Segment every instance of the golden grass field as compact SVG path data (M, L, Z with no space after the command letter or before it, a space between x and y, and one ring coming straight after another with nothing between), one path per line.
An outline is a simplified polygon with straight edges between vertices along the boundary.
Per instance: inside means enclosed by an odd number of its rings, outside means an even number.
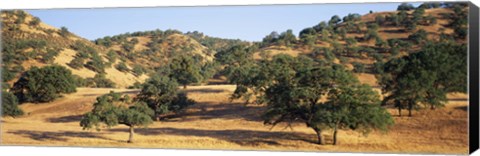
M198 103L176 117L155 123L145 128L136 128L135 142L130 144L126 142L128 138L128 128L121 125L100 131L92 130L84 130L78 125L82 114L91 110L96 97L109 92L111 89L78 88L76 93L66 95L52 103L40 104L24 104L20 106L27 114L22 117L14 118L6 117L1 120L1 144L6 145L72 146L107 147L174 148L179 149L218 149L241 150L306 151L337 152L343 151L354 152L407 153L433 153L466 154L468 150L468 141L467 94L455 94L449 95L450 101L445 108L434 110L425 110L414 112L414 117L399 117L394 109L390 110L395 119L395 124L388 133L372 132L366 137L359 133L351 131L340 131L338 145L317 145L314 131L299 123L288 129L284 123L275 127L265 126L260 117L263 107L251 104L246 106L242 101L236 101L230 102L228 98L235 88L235 85L209 85L207 86L189 86L187 90L189 97L195 99ZM117 92L135 94L139 90L113 89ZM327 143L331 143L331 132L327 131L323 134Z

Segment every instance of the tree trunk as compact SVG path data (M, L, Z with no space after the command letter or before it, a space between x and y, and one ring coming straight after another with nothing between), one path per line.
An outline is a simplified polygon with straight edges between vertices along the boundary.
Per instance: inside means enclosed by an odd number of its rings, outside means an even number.
M318 141L317 139L317 144L322 145L323 143L323 139L321 135L321 130L317 129L316 129L315 130L317 137Z
M400 117L402 116L401 111L401 107L398 107L399 118Z
M126 142L130 143L133 143L134 127L132 126L131 126L129 128L130 135L129 133L129 140Z
M183 86L183 89L187 89L187 85L185 83Z
M433 105L431 105L431 110L435 110L435 106Z
M335 126L333 136L333 145L336 145L337 143L337 133L338 129L337 131L337 126Z
M408 116L411 117L412 117L412 107L413 107L411 103L408 104L408 109L409 113Z

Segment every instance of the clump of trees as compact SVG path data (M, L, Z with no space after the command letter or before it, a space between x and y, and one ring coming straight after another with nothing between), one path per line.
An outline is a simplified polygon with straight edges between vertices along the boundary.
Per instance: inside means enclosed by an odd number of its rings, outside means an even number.
M201 68L200 63L193 58L193 57L186 55L178 55L174 57L173 57L170 62L169 61L168 68L169 72L168 73L169 77L176 79L177 82L183 85L183 88L186 89L189 84L200 82L202 79Z
M36 103L41 102L48 102L52 101L57 98L64 93L72 93L76 91L76 83L72 75L71 71L62 66L57 65L53 65L40 68L36 67L33 67L22 75L17 82L15 82L11 91L12 93L16 95L21 102L32 102Z
M400 117L402 108L408 110L408 116L412 116L412 110L421 109L422 105L434 109L438 107L442 107L447 101L446 94L450 92L466 92L467 84L467 51L466 46L448 42L444 43L427 43L421 51L399 58L395 58L385 63L383 67L384 74L379 75L379 81L382 88L382 92L386 95L383 101L383 105L394 105L398 110Z
M90 129L94 128L100 130L101 125L104 125L108 127L112 127L120 124L128 126L130 135L129 136L128 143L132 143L134 140L134 127L145 127L154 122L151 117L155 112L147 106L144 102L132 101L128 95L124 95L117 93L111 92L111 93L98 97L91 112L86 113L82 118L80 122L80 126L84 129Z
M148 107L155 111L152 117L158 120L162 119L162 118L172 114L177 113L181 111L188 106L192 105L196 102L187 97L186 93L178 90L178 84L175 80L165 76L154 76L146 81L141 87L141 92L137 95L136 100L144 102L148 105Z

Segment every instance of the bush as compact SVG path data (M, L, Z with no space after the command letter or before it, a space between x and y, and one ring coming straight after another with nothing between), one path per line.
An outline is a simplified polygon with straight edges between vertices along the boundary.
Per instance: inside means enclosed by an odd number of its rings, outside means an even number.
M39 68L33 67L24 73L16 83L15 81L12 91L19 99L22 102L48 102L52 101L57 98L63 93L71 93L76 92L76 86L75 81L70 70L62 66L56 65Z
M117 67L115 68L122 72L128 72L129 70L129 69L125 63L123 62L118 63L115 67Z
M1 103L2 109L2 116L8 116L15 117L23 115L24 113L18 106L18 101L17 97L13 94L4 90L2 90L2 105Z
M70 61L67 65L68 65L73 68L75 69L79 69L83 67L84 65L84 59L80 57L76 57Z
M85 81L87 87L102 88L115 88L116 84L112 81L106 78L107 77L103 74L97 74L92 78L87 78Z
M68 37L70 34L69 30L68 29L68 28L62 26L60 30L59 35L63 37Z
M141 76L144 72L145 74L145 69L141 66L136 64L135 66L134 64L132 71L136 76Z
M352 65L354 66L354 70L353 71L357 73L361 73L365 72L365 68L364 64L357 62L353 62Z

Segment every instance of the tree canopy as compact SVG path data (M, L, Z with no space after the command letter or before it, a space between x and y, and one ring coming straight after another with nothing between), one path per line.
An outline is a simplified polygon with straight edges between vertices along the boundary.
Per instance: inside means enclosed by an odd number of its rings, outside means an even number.
M76 92L76 83L71 71L66 68L62 66L56 65L46 66L41 68L33 67L22 75L17 82L15 82L11 91L18 97L21 102L48 102L52 101L57 98L63 93L71 93Z
M151 116L159 120L161 117L161 115L165 115L171 113L176 113L184 109L188 106L192 105L196 102L187 97L186 93L178 91L178 84L175 80L168 77L162 76L154 76L146 81L142 86L140 93L137 96L135 100L145 102L155 113Z
M398 108L400 116L402 109L408 109L410 117L413 109L421 108L421 104L428 106L432 109L443 106L447 100L446 94L450 92L466 92L467 84L467 51L466 46L448 42L446 43L428 43L423 49L416 53L399 58L393 59L385 63L384 68L385 73L379 76L380 84L385 95L388 95L383 99L383 104L392 104Z
M142 126L145 127L153 122L151 117L155 113L145 103L132 101L127 95L122 95L118 93L111 92L111 93L98 97L91 112L86 113L82 118L80 122L80 126L84 129L89 129L96 128L98 131L103 124L109 128L121 124L129 126L129 130L130 134L128 142L130 143L133 142L134 127Z

